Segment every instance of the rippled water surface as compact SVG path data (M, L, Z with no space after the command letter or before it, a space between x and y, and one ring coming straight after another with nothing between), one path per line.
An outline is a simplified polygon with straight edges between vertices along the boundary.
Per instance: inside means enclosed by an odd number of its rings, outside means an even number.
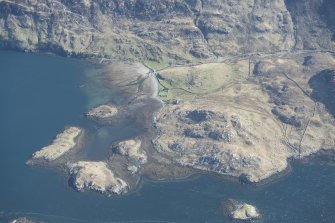
M255 204L262 212L263 218L262 222L280 223L285 222L296 222L307 223L326 222L331 223L335 222L335 166L313 164L309 165L293 164L294 172L274 183L257 188L245 187L210 176L202 176L179 182L156 183L144 180L138 190L124 197L108 198L92 193L77 193L67 186L67 180L54 170L28 167L24 163L34 151L49 143L66 125L78 125L90 129L93 138L88 146L97 149L90 149L87 158L100 159L108 152L106 148L113 141L133 136L142 131L142 126L130 120L120 122L108 128L101 128L84 119L82 115L90 107L100 103L108 102L110 98L121 105L126 99L118 89L108 90L92 86L92 65L75 60L52 56L9 52L0 52L0 202L0 222L6 222L10 219L21 216L26 216L52 223L64 223L88 222L92 223L115 222L230 222L222 215L221 204L222 200L234 198Z

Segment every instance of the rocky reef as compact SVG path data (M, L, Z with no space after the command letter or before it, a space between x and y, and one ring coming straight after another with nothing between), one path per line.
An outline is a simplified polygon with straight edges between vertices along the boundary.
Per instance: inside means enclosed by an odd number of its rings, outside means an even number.
M82 161L78 161L80 162L68 164L70 175L70 181L76 190L81 191L90 190L98 192L109 195L112 194L118 194L118 195L126 193L128 189L128 186L126 182L120 178L115 176L115 175L107 165L105 162Z
M37 160L44 160L48 162L57 160L58 159L63 156L71 150L73 150L80 143L83 133L83 129L76 127L67 127L62 133L58 134L51 144L41 149L33 154L32 157L31 161L27 161L29 162L33 162Z
M31 220L31 219L24 217L20 218L18 218L11 221L8 223L43 223L43 222Z
M248 221L258 219L261 217L259 210L254 206L246 203L231 199L226 200L228 201L223 202L223 206L225 215L232 219L237 220Z

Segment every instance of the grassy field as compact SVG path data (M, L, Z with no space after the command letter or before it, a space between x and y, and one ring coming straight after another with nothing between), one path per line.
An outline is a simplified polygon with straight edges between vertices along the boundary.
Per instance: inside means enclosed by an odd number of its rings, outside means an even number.
M219 63L212 63L193 66L177 67L165 69L159 72L158 78L160 86L159 93L159 97L164 101L168 103L177 100L182 100L191 97L206 95L217 92L232 84L237 83L241 80L245 79L248 73L248 65L247 61L239 61L241 62L231 64Z

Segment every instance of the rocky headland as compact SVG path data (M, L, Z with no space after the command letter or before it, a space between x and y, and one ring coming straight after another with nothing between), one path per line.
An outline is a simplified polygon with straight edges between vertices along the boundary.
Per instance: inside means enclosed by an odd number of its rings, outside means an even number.
M167 69L160 72L161 98L167 103L157 115L155 126L159 134L155 142L156 149L180 165L228 176L238 177L242 183L257 183L281 172L286 169L290 158L300 159L323 149L334 149L334 139L335 129L332 111L319 99L312 95L323 93L315 90L316 85L310 83L321 75L318 74L325 69L333 69L335 65L334 55L319 53L296 55L270 56L263 58L255 55L249 60L239 60L231 63L207 64L190 67L182 67ZM331 95L329 87L323 87L324 95ZM331 79L331 72L327 70L327 76L320 80ZM304 61L310 57L313 62L304 65ZM317 83L322 84L327 81L321 81ZM173 103L177 99L179 103Z

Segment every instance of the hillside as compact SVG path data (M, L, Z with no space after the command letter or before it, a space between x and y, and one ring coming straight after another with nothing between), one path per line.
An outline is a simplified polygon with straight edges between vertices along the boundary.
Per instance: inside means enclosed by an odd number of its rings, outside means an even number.
M335 50L334 35L335 28L334 17L335 3L330 0L278 0L274 1L256 0L245 0L241 1L227 0L163 0L159 1L149 0L41 0L2 0L0 4L0 49L15 49L27 51L44 51L79 57L101 57L140 61L152 68L163 67L176 64L199 63L218 61L223 57L249 54L257 52L270 52L303 49Z

